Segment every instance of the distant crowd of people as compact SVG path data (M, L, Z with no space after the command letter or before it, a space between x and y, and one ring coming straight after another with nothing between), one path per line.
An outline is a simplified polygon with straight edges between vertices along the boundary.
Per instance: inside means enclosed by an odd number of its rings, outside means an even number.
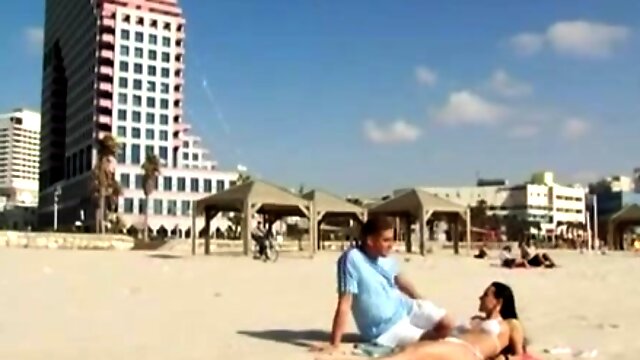
M552 259L546 252L539 252L533 246L528 246L524 243L519 244L520 256L514 256L513 254L511 245L507 245L502 248L498 257L500 262L500 266L507 268L518 268L539 267L552 268L556 267L556 263ZM489 255L485 246L481 246L478 251L474 256L476 259L486 259Z

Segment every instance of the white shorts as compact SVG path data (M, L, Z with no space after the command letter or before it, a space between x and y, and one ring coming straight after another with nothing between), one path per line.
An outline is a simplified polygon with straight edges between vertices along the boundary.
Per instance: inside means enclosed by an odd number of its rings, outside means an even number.
M446 310L438 307L430 301L424 300L414 300L412 309L409 316L404 318L386 332L373 341L381 346L395 347L408 345L417 342L422 336L426 332L433 329L442 319L446 314Z

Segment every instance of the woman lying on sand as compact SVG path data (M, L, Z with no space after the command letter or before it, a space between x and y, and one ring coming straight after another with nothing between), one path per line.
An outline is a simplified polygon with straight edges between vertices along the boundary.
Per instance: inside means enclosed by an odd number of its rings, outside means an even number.
M485 316L472 318L469 324L458 325L451 336L439 341L425 341L412 345L386 359L390 360L480 360L498 358L504 353L515 356L510 358L516 358L524 354L524 335L518 319L514 296L510 287L500 282L493 282L480 297L479 311Z
M499 282L494 282L481 294L479 309L483 316L473 318L466 324L462 324L456 327L451 335L443 340L429 341L422 341L406 347L398 352L382 359L393 360L474 360L497 359L524 359L524 335L518 319L513 292L509 286Z

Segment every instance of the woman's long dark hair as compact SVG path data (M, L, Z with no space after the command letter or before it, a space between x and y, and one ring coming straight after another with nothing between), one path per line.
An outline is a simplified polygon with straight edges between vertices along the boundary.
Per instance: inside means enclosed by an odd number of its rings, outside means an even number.
M490 285L494 290L494 297L497 299L502 301L500 312L500 316L505 320L516 319L517 321L518 317L516 308L515 299L512 289L507 285L503 283L499 282L494 282Z

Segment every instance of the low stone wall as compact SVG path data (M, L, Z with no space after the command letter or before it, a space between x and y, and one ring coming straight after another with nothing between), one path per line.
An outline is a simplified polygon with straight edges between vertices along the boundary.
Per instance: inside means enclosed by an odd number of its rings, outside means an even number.
M134 239L126 235L100 234L37 232L28 232L0 231L0 247L17 248L55 249L94 250L131 250L134 245Z

